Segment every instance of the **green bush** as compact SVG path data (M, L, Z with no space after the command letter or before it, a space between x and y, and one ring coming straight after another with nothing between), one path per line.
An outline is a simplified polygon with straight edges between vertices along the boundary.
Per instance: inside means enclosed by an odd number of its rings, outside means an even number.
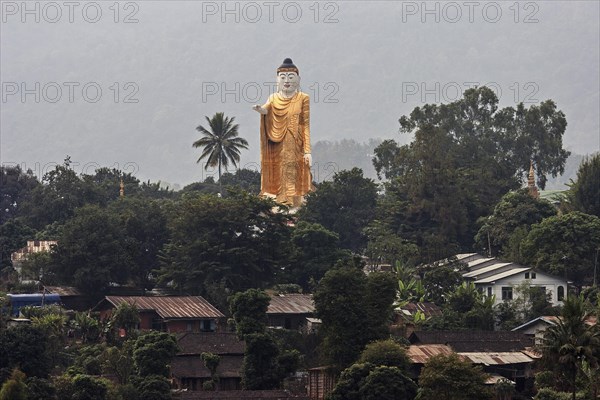
M555 378L553 372L549 371L544 371L537 373L535 376L535 387L538 389L547 388L551 388L554 386L555 382Z
M558 392L546 387L539 390L537 394L535 395L534 400L571 400L572 397L570 393L562 392Z

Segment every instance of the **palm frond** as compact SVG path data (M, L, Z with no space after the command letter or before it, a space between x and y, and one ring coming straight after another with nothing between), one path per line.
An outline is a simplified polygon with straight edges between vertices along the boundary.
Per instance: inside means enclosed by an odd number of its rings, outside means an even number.
M223 112L218 112L211 118L205 116L209 129L207 129L200 125L195 129L204 136L192 143L195 148L201 147L203 150L197 161L198 163L202 160L207 159L205 168L218 166L221 173L221 166L226 170L230 163L236 167L240 159L240 149L248 149L248 143L246 139L238 137L238 133L239 125L234 124L235 117L225 117Z

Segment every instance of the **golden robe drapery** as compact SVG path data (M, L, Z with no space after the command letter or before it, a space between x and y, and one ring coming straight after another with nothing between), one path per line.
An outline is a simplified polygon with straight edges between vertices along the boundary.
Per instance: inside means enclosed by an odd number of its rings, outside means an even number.
M290 98L286 98L277 93L270 96L268 101L263 107L268 111L266 115L261 115L260 134L261 156L261 196L272 195L277 202L297 207L301 204L304 195L313 189L310 167L304 160L304 155L311 153L309 121L310 123L309 95L299 92Z

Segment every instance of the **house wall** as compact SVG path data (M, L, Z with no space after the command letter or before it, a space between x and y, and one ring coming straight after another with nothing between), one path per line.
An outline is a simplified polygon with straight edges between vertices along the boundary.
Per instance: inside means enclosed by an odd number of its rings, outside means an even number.
M211 380L211 378L204 377L200 378L199 377L183 378L179 379L174 377L176 387L182 389L187 389L193 391L199 391L203 390L203 383L207 381ZM219 378L217 385L217 390L224 391L242 390L241 378L234 378L229 377L225 378Z
M184 332L210 332L223 331L224 322L216 319L187 319L162 321L158 315L153 311L142 311L139 313L140 321L138 328L142 330L164 330L171 333ZM111 316L114 309L112 308L100 310L100 319L109 319Z
M330 393L333 389L336 383L334 375L326 370L320 369L309 370L308 396L312 400L320 400L325 399L326 395Z
M141 313L140 314L140 323L139 325L141 330L148 330L152 329L153 325L152 324L155 317L156 319L156 313L143 312Z
M27 246L22 248L11 254L11 259L13 266L17 273L19 281L22 282L23 281L22 272L22 265L24 261L28 259L29 254L43 252L50 252L52 246L57 245L57 241L33 241L27 240Z
M530 325L526 328L519 329L518 331L524 334L529 336L533 336L534 335L540 331L544 331L548 328L549 324L540 320L537 323Z
M219 331L220 325L216 319L186 319L184 320L174 320L166 321L166 327L167 331L172 333L179 332L214 332Z
M187 330L188 321L193 327L193 324L194 326L196 321L178 320L176 321L168 321L166 324L167 330L169 333L184 332ZM192 326L191 332L192 331L194 331Z
M526 278L525 272L498 280L493 284L477 284L476 286L482 289L484 295L488 295L488 288L491 288L491 293L496 296L495 305L499 304L503 302L502 293L502 287L513 287L513 299L517 298L514 289L525 281L529 282L531 287L546 287L546 292L551 294L550 300L553 306L561 305L563 301L559 301L558 296L559 287L562 286L565 299L567 295L567 281L539 272L536 272L536 278L532 280L532 271L528 271L529 279Z
M287 329L298 330L303 329L306 324L306 317L311 316L310 314L268 314L268 325L274 327L279 327Z
M534 324L529 326L525 329L520 329L519 331L528 336L534 337L534 342L536 346L542 345L545 332L551 325L546 322L539 321Z
M140 322L138 328L142 330L149 330L153 328L153 322L157 315L153 312L140 312L139 314L140 318ZM114 310L113 307L109 309L104 309L99 311L101 320L105 320L110 319Z

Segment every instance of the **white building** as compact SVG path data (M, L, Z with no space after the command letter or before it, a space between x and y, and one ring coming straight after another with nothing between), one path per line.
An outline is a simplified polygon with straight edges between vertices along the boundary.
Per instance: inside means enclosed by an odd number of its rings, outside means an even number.
M475 285L484 295L489 296L495 295L495 305L507 300L512 300L515 295L515 288L525 282L529 282L530 287L538 287L550 295L549 300L553 306L561 305L563 299L567 296L568 284L567 280L511 262L503 262L493 258L488 258L476 253L456 255L457 261L467 264L468 270L462 274L464 279L474 282Z
M23 283L22 270L22 263L27 260L30 254L42 252L47 252L51 251L53 245L57 245L57 241L32 240L28 240L26 246L16 251L11 254L11 260L14 268L18 274L19 281Z
M561 318L557 316L541 316L512 329L513 332L520 332L530 337L533 337L537 346L543 344L543 338L546 331L549 327L556 326ZM592 326L597 324L597 317L589 314L584 321L587 326Z

